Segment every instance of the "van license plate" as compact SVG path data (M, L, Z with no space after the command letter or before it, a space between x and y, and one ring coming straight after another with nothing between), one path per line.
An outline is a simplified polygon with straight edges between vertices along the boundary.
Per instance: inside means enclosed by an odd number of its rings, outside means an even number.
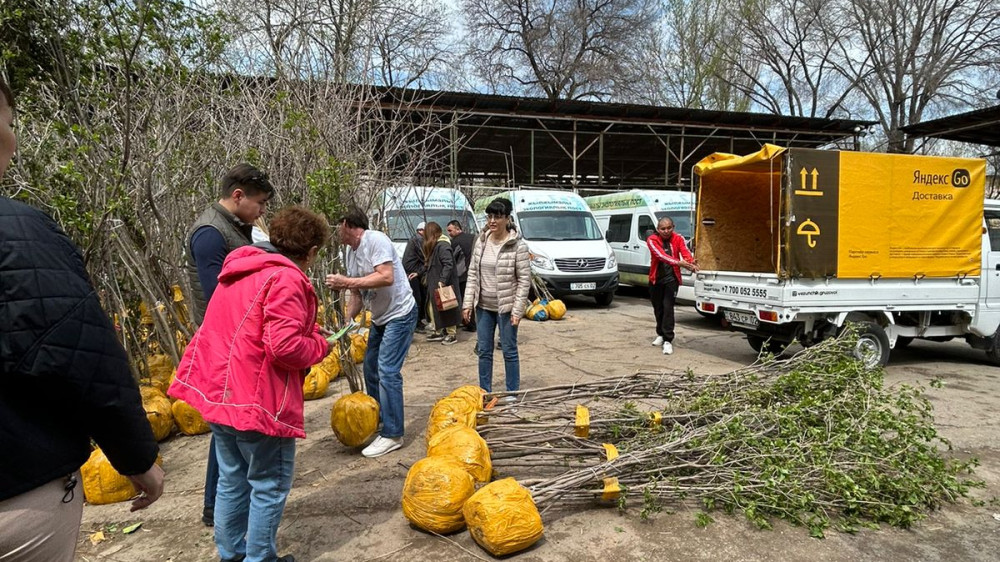
M588 282L586 283L570 283L570 290L596 290L596 282Z
M755 328L759 327L759 319L752 313L729 310L724 310L724 316L728 321L732 323Z

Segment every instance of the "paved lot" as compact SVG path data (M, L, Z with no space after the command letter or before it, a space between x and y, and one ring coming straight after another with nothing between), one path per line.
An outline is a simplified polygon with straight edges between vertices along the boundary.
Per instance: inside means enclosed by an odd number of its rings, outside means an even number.
M959 454L977 456L983 464L976 472L988 485L974 494L986 504L978 507L967 501L947 506L911 530L884 529L847 535L830 532L825 540L810 539L806 530L778 524L773 531L760 531L743 520L717 513L715 523L704 529L694 526L694 510L662 513L643 523L636 513L597 508L574 513L544 513L545 538L532 549L514 557L524 561L591 560L997 560L1000 548L1000 435L1000 369L987 364L984 354L960 342L917 343L894 354L887 372L888 383L943 381L942 388L928 388L940 428ZM306 403L308 439L299 442L295 483L279 535L279 547L301 560L490 560L465 531L441 539L410 527L399 509L400 493L407 468L423 456L425 423L432 403L456 387L476 382L476 361L470 334L461 332L463 342L449 347L417 340L404 368L407 427L406 446L401 452L371 461L337 443L329 427L329 412L334 399L346 391L346 382L334 382L326 398ZM743 337L723 329L689 309L678 309L678 335L673 356L664 356L648 343L655 336L651 309L642 292L625 290L608 309L599 308L589 299L567 299L569 314L563 321L521 324L522 388L631 373L640 368L690 368L697 373L720 373L750 363L756 357ZM134 562L149 560L214 560L211 532L199 523L207 437L173 437L162 445L168 479L166 496L144 513L130 515L124 505L86 507L77 559ZM122 525L143 520L143 528L135 534L108 533L112 538L93 547L86 539L89 532L111 525ZM495 388L503 387L499 361Z

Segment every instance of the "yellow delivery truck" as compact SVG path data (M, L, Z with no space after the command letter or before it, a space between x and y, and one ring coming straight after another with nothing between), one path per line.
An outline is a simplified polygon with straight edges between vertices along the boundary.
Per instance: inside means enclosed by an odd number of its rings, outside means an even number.
M886 364L891 348L904 346L917 338L940 341L961 337L1000 364L997 329L1000 320L1000 201L984 201L985 160L803 149L767 145L751 155L712 154L694 166L699 182L695 246L700 271L695 278L696 308L707 313L721 313L726 326L745 333L752 348L777 352L795 340L807 346L837 334L848 321L864 325L856 353L870 365Z

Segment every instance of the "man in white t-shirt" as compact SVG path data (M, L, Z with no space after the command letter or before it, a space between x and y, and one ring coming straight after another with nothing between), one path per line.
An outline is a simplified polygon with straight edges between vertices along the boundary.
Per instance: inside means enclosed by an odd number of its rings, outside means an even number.
M338 233L341 243L349 247L346 266L347 275L327 275L326 284L332 290L348 290L351 294L348 309L348 317L353 318L361 311L363 303L367 303L372 315L372 320L363 367L367 393L379 403L382 430L375 440L361 452L367 458L377 457L401 448L404 431L402 365L410 347L418 316L418 310L402 263L389 238L383 232L368 230L367 216L359 210L353 209L339 219Z

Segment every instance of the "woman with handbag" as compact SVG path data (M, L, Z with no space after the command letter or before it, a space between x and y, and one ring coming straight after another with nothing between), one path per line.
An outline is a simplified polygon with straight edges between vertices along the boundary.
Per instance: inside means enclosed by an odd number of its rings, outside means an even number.
M459 279L449 236L444 235L439 224L435 222L429 222L425 224L424 239L424 254L426 261L425 277L428 291L432 296L428 301L428 315L433 324L433 331L427 336L427 341L439 341L444 345L457 344L457 327L462 320L459 297Z
M463 317L468 321L475 309L477 328L477 348L480 387L488 392L492 392L494 346L492 341L498 328L504 361L507 393L519 390L520 374L517 340L517 328L527 305L530 285L530 266L528 249L511 222L512 203L507 198L497 198L490 202L485 210L487 218L486 227L475 240L463 302Z

